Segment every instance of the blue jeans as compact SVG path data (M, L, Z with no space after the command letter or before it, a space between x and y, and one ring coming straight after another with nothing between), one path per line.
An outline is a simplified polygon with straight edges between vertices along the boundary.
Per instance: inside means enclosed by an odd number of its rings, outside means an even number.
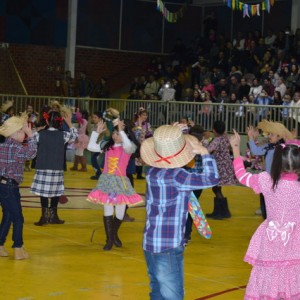
M100 167L98 162L98 158L100 154L100 152L96 152L92 154L91 157L91 162L92 166L96 171L96 176L100 176L101 174L101 172Z
M150 290L151 288L150 297L151 300L182 300L184 297L184 284L183 263L183 259L184 247L180 246L160 253L152 253L148 251L144 251L145 256L148 269L148 274L150 278Z
M0 227L0 246L3 246L5 242L12 223L13 223L13 233L12 237L13 243L13 248L18 247L22 247L23 243L23 228L24 218L22 212L21 202L21 198L19 190L19 186L15 185L7 184L0 184L0 201L2 208L3 213L1 222Z

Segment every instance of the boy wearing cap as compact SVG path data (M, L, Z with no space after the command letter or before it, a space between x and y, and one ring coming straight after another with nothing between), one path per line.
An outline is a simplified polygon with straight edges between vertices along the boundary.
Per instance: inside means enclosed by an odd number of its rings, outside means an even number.
M31 129L28 125L26 118L13 116L5 121L0 128L0 135L6 137L5 141L1 144L0 151L0 201L3 213L0 228L0 257L4 257L9 256L4 247L4 246L11 224L13 224L13 236L12 234L14 253L14 258L20 260L28 258L28 256L23 247L23 226L24 220L22 212L20 192L19 191L19 185L23 180L23 167L26 160L34 159L37 151L37 145L32 138L32 133ZM26 134L28 137L28 146L23 146L22 144Z
M141 156L144 162L150 166L146 176L147 185L146 200L146 222L144 234L143 247L150 279L150 299L180 300L184 298L183 269L184 238L185 228L188 212L188 202L192 191L200 188L204 189L217 185L219 181L216 163L214 159L195 137L187 134L184 135L178 126L164 125L155 130L153 137L146 139L141 146ZM190 162L196 154L202 155L203 169L202 173L191 173L182 168Z

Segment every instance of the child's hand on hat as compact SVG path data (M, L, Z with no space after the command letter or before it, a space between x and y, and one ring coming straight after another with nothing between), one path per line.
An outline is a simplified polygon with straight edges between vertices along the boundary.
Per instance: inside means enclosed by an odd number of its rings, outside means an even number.
M23 131L29 138L32 137L32 133L31 124L27 122L23 125L22 131L23 129Z
M195 141L191 142L191 144L193 148L192 152L196 154L204 155L209 154L208 149L203 146L201 142L197 141L193 142Z

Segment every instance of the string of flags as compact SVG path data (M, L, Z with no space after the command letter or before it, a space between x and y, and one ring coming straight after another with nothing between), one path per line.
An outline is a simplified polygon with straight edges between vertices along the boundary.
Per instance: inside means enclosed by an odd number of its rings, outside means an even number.
M171 23L175 23L179 20L178 19L183 17L183 14L185 10L187 5L186 3L176 12L170 12L166 7L162 0L157 0L157 10L161 12L167 21Z
M260 16L262 10L263 11L268 11L269 14L272 6L274 6L275 0L264 0L257 4L247 4L241 1L237 0L224 0L224 2L227 2L227 6L233 10L238 10L243 12L243 17L248 17L258 15L256 16Z

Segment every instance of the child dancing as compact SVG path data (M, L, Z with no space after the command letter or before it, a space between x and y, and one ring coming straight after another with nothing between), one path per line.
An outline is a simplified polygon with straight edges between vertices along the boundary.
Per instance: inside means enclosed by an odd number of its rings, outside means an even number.
M300 240L300 217L299 213L300 207L300 154L299 141L292 140L285 144L276 145L272 164L270 174L266 171L259 174L253 174L246 172L240 153L240 137L236 131L231 138L230 141L233 151L234 159L233 163L236 176L241 184L245 185L253 189L257 193L262 193L265 198L266 207L268 212L266 219L258 228L252 237L246 254L244 260L253 266L244 299L248 300L263 299L288 299L292 300L300 299L300 254L299 250Z
M0 228L0 256L4 257L8 256L8 254L4 247L5 242L12 223L13 225L13 238L14 258L20 260L28 258L28 256L23 247L23 228L24 218L22 212L19 185L23 180L23 166L25 161L35 157L37 150L37 144L32 137L32 132L30 127L27 122L26 118L18 117L13 116L5 121L3 125L0 128L0 135L6 137L4 143L1 143L0 152L0 205L1 203L3 213ZM29 142L26 146L22 145L26 134Z
M59 112L55 111L51 111L51 112L43 114L43 121L47 129L41 131L35 134L34 137L39 145L37 153L36 166L35 165L36 171L31 188L31 192L40 196L42 210L40 220L34 223L37 226L41 226L49 223L52 224L62 224L65 222L59 219L57 212L59 198L64 192L64 151L66 143L74 141L78 137L77 129L73 127L70 113L63 118ZM60 131L60 129L64 120L66 124L69 127L70 131ZM51 198L50 210L48 207L48 198Z
M137 194L131 186L130 181L126 175L126 169L130 158L136 149L136 145L130 141L124 131L125 127L124 122L117 119L114 122L115 127L110 138L107 143L102 142L99 144L105 145L99 150L105 152L105 161L103 171L99 178L96 189L89 194L87 200L96 204L104 204L104 215L103 219L106 236L106 243L103 250L111 250L113 244L117 247L122 247L122 243L118 236L118 231L121 225L125 213L126 205L131 206L139 203L143 201L141 196ZM106 130L105 122L100 121L98 126L97 131L100 134ZM114 206L115 208L115 218L114 215Z

